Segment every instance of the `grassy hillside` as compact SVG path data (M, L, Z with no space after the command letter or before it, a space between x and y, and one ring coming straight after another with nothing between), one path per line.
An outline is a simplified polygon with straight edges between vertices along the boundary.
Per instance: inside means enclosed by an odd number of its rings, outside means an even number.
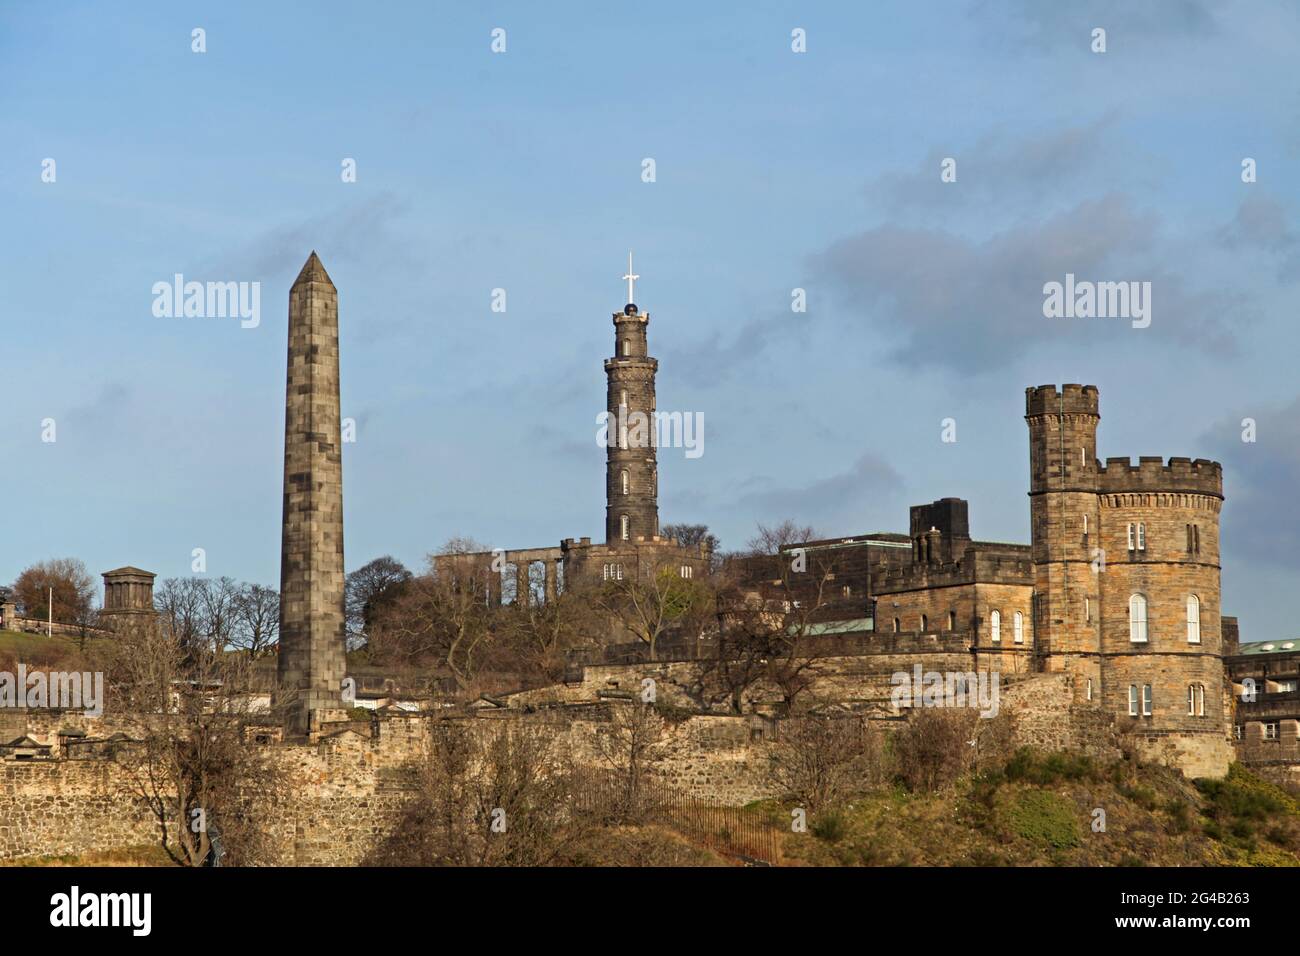
M953 789L937 794L914 794L897 786L862 795L843 806L811 815L808 833L784 835L782 851L786 864L824 866L888 865L977 866L1139 866L1300 865L1300 805L1295 796L1234 765L1225 781L1192 783L1168 769L1118 763L1104 767L1084 758L1061 754L1044 756L1021 750L1002 769L961 780ZM790 827L790 805L770 801L751 808L787 831ZM1104 830L1094 830L1093 822L1103 819L1097 811L1104 811Z

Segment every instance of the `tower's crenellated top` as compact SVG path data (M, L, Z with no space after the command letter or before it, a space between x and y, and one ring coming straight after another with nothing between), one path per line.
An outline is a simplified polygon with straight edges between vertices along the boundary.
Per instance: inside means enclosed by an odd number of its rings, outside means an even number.
M1067 414L1099 416L1099 389L1093 385L1065 384L1058 389L1055 385L1044 385L1026 388L1026 417L1059 414L1063 412Z
M1222 468L1221 463L1210 460L1173 457L1166 464L1161 456L1142 456L1135 467L1129 457L1108 457L1098 471L1098 490L1104 494L1134 493L1197 494L1223 498Z

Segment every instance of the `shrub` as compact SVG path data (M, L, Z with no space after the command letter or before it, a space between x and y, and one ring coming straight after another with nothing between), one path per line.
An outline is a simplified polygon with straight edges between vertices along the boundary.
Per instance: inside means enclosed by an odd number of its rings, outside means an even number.
M1009 809L1009 820L1013 830L1019 835L1036 843L1055 848L1066 848L1080 845L1080 835L1073 807L1063 798L1049 791L1028 790L1016 794Z
M981 719L974 712L962 710L922 709L913 713L906 724L894 732L892 741L899 780L914 792L934 792L951 786L972 765L974 757L972 743L977 730L975 723Z

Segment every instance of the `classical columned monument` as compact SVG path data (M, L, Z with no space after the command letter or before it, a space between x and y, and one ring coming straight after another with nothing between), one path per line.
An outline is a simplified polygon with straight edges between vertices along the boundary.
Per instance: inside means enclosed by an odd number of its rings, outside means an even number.
M342 708L341 689L346 667L339 357L337 291L314 250L291 288L289 302L283 501L280 626L277 702L287 708L290 732L307 733L318 726L324 711Z

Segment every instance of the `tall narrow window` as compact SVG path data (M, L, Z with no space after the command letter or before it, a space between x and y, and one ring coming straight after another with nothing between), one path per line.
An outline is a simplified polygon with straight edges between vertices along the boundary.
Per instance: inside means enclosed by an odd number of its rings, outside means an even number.
M893 620L893 631L896 633L900 632L901 628L901 623L899 618L895 617Z
M1189 716L1194 716L1196 711L1196 689L1194 684L1188 684L1188 710L1187 712Z
M1147 600L1142 594L1134 594L1130 596L1129 607L1129 619L1130 641L1134 643L1144 643L1148 641L1147 620Z
M629 540L630 536L630 523L628 515L622 515L620 518L620 528L622 540Z
M921 627L921 631L924 632L928 631L928 615L922 614L920 619Z
M1092 678L1088 678L1086 682L1086 700L1091 701L1093 698L1093 682Z
M1024 639L1023 630L1023 614L1019 611L1015 611L1013 619L1013 636L1015 644L1022 644Z
M1000 642L1001 615L999 610L992 610L990 617L991 642Z
M955 631L957 626L956 622L957 620L957 616L955 611L950 611L948 614L948 631Z
M1129 716L1138 716L1139 712L1139 706L1138 685L1129 685Z
M1199 526L1194 524L1192 529L1193 535L1193 551L1198 554L1200 553L1199 538Z
M1137 528L1137 550L1141 551L1145 550L1146 543L1145 524L1143 523L1138 523Z
M1205 688L1203 684L1196 685L1197 699L1197 716L1205 716L1205 709L1204 700Z
M1127 526L1127 547L1130 551L1135 550L1136 545L1135 528L1136 527L1134 523L1129 523Z
M1084 598L1085 608L1085 623L1091 623L1091 611L1090 598Z
M627 338L622 341L622 355L625 357L630 356L631 351L630 342Z
M1189 595L1187 599L1187 642L1192 643L1200 643L1201 639L1200 626L1200 605L1199 598L1195 595Z
M1152 685L1148 684L1143 686L1142 711L1143 716L1152 716Z
M624 496L629 494L629 475L628 471L624 470L620 474L621 492Z
M1087 536L1089 532L1089 523L1088 516L1085 514L1082 519L1082 531L1085 536Z

